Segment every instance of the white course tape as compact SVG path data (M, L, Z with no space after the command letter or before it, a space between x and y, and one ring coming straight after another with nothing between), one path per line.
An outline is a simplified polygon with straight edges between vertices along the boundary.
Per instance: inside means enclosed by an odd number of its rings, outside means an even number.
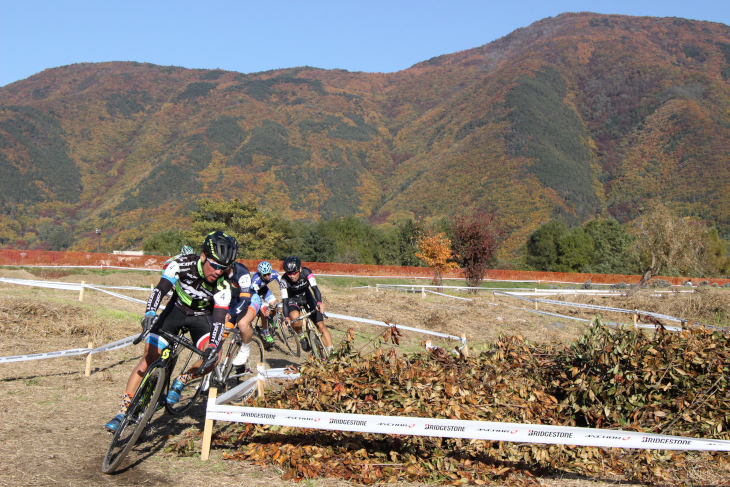
M89 353L94 354L118 349L123 348L132 344L134 340L138 335L132 335L132 336L95 348Z
M472 299L464 298L450 295L433 291L427 290L424 291L426 292L455 299L463 300L471 302L473 301Z
M298 373L292 373L284 368L279 368L277 369L265 369L262 371L257 369L257 376L249 379L216 398L215 404L220 405L248 395L249 391L256 387L256 383L259 379L263 380L270 379L282 379L293 380L299 378L300 374Z
M80 348L61 351L33 354L20 355L16 356L0 357L0 363L5 363L27 361L73 356L99 353L119 349L131 345L134 340L138 335L134 335L93 349L87 348Z
M380 321L343 315L327 312L326 316L330 318L334 318L371 324L386 327L396 326L398 330L408 330L440 337L462 342L463 346L466 342L461 337L420 329L400 325L390 324Z
M540 299L532 299L521 296L516 293L508 292L498 292L497 294L516 298L524 301L542 303L594 310L609 312L624 313L635 313L656 318L683 323L689 320L667 315L639 310L630 310L619 308L608 307L554 300ZM681 331L682 327L669 327L665 326L665 330L676 331ZM636 327L641 328L656 328L656 325L641 325L637 324ZM694 323L699 326L706 326L707 328L719 330L720 328L704 325L700 323Z
M0 357L0 363L5 363L36 360L81 355L89 354L92 350L88 348L81 348L77 349L72 349L68 350L44 353L22 355L16 356Z
M10 284L56 289L77 291L81 289L81 285L74 283L67 283L47 281L43 281L20 279L4 278L0 278L0 282L4 282Z
M92 286L85 285L86 288L108 294L118 298L137 303L146 305L147 301L145 301L127 296L102 289ZM144 289L148 291L150 289Z
M283 409L260 408L217 405L214 399L209 399L205 419L218 421L239 422L367 433L394 434L516 442L665 450L686 450L730 451L730 441L692 438L616 430L495 422L352 414Z

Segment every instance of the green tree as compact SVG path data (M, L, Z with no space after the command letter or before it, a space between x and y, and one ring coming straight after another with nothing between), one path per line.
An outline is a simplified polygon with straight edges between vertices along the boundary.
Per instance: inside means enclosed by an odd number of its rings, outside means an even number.
M632 242L633 238L626 227L622 225L617 221L612 219L594 219L587 222L583 227L584 231L589 235L593 242L593 252L590 265L584 271L608 274L628 274L634 272L636 263L631 261L627 252Z
M195 241L191 240L189 235L182 231L178 230L169 230L152 235L143 242L143 250L145 254L170 256L177 255L185 244L190 246L198 252L200 251L200 247L202 240Z
M411 219L407 219L398 225L397 240L397 250L399 257L399 261L398 265L407 266L423 266L422 261L416 255L416 243L423 231L420 223Z
M525 264L530 269L553 272L558 271L559 263L559 240L568 234L568 229L562 221L558 220L551 220L540 227L529 236L526 246Z
M314 225L304 227L300 234L300 244L297 251L298 255L302 260L312 262L331 262L335 253L335 239L327 233L318 231L319 225Z
M284 234L281 229L280 218L269 213L260 211L255 203L249 200L243 201L236 199L225 201L203 198L196 201L199 210L191 213L191 229L185 233L188 238L195 242L202 242L207 234L220 229L235 237L239 243L239 258L260 259L271 259L275 257L274 250L281 247L280 241L291 237Z
M590 265L594 248L593 245L593 238L580 227L576 227L569 232L558 239L557 246L558 259L556 269L560 272L582 272Z

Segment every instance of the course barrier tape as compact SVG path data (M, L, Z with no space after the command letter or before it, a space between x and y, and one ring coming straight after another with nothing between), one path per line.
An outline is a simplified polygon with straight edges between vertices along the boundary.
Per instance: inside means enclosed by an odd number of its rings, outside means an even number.
M450 295L434 291L426 290L425 291L425 292L438 295L447 297L455 299L467 301L472 302L473 300L471 299L460 297Z
M20 355L14 356L0 357L0 364L5 363L26 361L39 360L53 358L65 357L94 354L119 349L131 345L133 341L138 335L134 335L129 337L112 342L93 349L89 348L80 348L61 351Z
M517 310L526 311L535 314L560 318L588 323L592 323L592 320L553 313L525 308L519 308L506 305L506 307ZM657 325L651 324L631 324L612 322L603 322L603 324L614 328L626 327L630 326L632 327L648 329L655 329ZM669 331L682 331L682 327L665 326L665 329Z
M136 335L94 349L84 348L63 351L24 355L9 357L0 357L0 363L34 360L67 356L99 353L103 351L113 350L130 345ZM82 288L82 284L16 279L0 278L0 282L30 286L77 291ZM466 343L466 339L446 334L404 326L398 326L398 329L412 331L450 339L461 342L461 349ZM386 327L393 326L384 322L338 314L328 313L327 316L340 319L361 322ZM84 284L83 288L102 292L115 297L144 305L146 301L141 300L103 289L97 286L91 286Z
M650 312L639 310L629 310L625 309L593 305L563 301L542 299L531 299L523 296L508 292L499 292L494 294L496 294L514 298L534 303L541 303L587 309L609 312L637 314L682 323L686 323L690 320L675 317L658 313ZM694 324L698 326L703 326L709 329L719 330L723 329L695 322ZM681 331L682 327L669 327L665 326L664 329L672 331ZM656 328L655 324L647 325L641 325L637 324L636 327L641 328Z
M530 424L375 415L350 414L300 410L246 407L218 405L215 399L209 398L206 410L206 420L249 423L353 432L385 434L404 434L408 435L532 443L666 450L681 450L730 451L730 441L702 439L628 431Z
M215 404L220 405L242 397L247 397L256 385L259 380L278 379L294 380L300 377L300 373L294 373L287 369L283 368L271 369L257 370L257 376L249 379L236 386L225 393L216 398Z
M396 326L398 330L406 330L440 337L462 342L462 348L466 343L466 339L464 338L422 329L399 325L392 323L391 324L380 321L363 318L355 317L327 312L326 317L371 324L384 327L389 327Z

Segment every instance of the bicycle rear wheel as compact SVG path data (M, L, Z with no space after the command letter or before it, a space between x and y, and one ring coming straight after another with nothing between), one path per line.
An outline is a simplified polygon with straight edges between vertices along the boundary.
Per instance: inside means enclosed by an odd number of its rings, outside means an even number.
M290 325L286 325L278 316L274 324L275 334L279 341L283 342L285 347L284 351L288 350L288 353L296 357L301 356L301 346L298 337Z
M139 437L157 408L158 401L165 386L165 369L161 367L156 367L147 372L140 386L133 397L122 422L114 435L102 465L102 473L109 474L118 468Z
M179 401L175 404L170 404L165 399L165 408L168 413L175 415L182 414L188 411L196 402L200 397L203 390L203 386L207 383L205 375L193 378L187 382L180 395ZM187 373L192 366L201 356L196 353L186 349L182 349L182 352L177 355L166 388L168 393L172 382L182 374Z

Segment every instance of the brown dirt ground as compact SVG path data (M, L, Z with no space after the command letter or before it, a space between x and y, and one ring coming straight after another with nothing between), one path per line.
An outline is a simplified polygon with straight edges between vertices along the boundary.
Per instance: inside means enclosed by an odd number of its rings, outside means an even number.
M203 429L204 409L202 403L187 418L173 418L157 412L150 427L130 455L125 468L113 475L102 475L100 467L110 439L101 426L115 414L129 373L142 351L140 345L93 356L91 377L84 377L85 356L0 364L0 486L51 485L135 486L220 484L227 485L294 485L279 478L282 472L273 467L264 468L249 463L222 460L223 450L214 448L209 462L201 462L198 457L183 458L163 451L167 441L191 428ZM533 341L569 343L585 329L585 323L535 315L519 308L525 305L517 300L487 295L468 302L435 296L422 300L421 295L369 290L331 290L324 287L323 292L329 312L395 322L399 324L466 336L473 351L503 333L520 334ZM5 356L83 347L91 340L98 345L137 333L143 306L99 293L86 290L83 303L78 301L78 293L0 284L0 356ZM122 273L116 276L73 275L60 278L66 281L100 284L147 285L156 281L157 276L145 273ZM351 326L355 331L358 345L367 348L366 342L384 330L368 325L329 319L328 323L336 343ZM539 479L544 486L581 486L630 485L613 479L595 480L567 476ZM404 331L401 349L412 350L419 349L426 336ZM613 303L597 298L583 298L600 304L634 308L639 304L648 306L653 301ZM329 479L306 481L307 486L344 486L350 483ZM593 316L591 312L553 307L554 312L585 318ZM39 278L24 271L0 270L0 277ZM281 354L267 354L268 366L281 366L289 361ZM124 292L145 301L148 292ZM607 316L609 320L628 321L625 316ZM448 346L447 340L431 339L434 344ZM562 323L562 329L550 325L556 322ZM216 424L217 429L226 429L226 424Z

